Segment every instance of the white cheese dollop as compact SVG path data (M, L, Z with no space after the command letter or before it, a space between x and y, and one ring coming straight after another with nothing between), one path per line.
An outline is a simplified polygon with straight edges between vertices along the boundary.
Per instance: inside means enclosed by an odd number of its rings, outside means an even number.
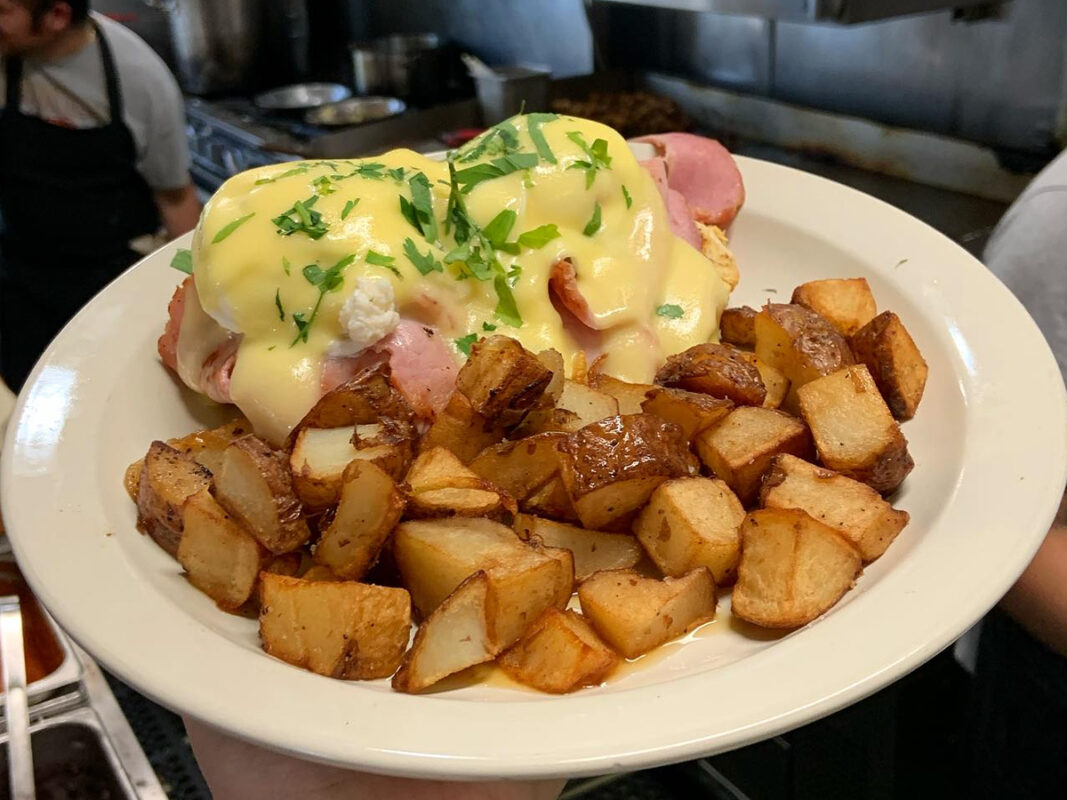
M361 277L356 279L355 290L346 300L340 310L340 327L348 334L348 339L341 339L329 345L329 355L344 357L355 355L392 332L399 325L400 318L395 308L395 296L393 286L387 281L371 278Z

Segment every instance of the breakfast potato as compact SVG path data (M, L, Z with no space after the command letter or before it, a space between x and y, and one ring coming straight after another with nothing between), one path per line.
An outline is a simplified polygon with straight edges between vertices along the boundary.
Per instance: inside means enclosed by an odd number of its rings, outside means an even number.
M810 281L795 288L790 303L805 307L818 314L828 321L846 337L851 336L870 321L877 314L877 306L867 280L863 278L827 279Z
M569 430L577 430L591 423L619 414L619 403L613 396L573 380L566 380L561 396L557 403L557 408L561 410L571 412L576 418Z
M859 552L840 534L802 511L791 509L766 509L751 512L741 526L742 552L737 581L732 597L732 612L750 623L769 628L794 628L810 622L832 607L852 585L861 568Z
M357 452L352 442L356 426L323 429L317 428L306 428L300 431L294 442L289 461L294 491L301 502L310 509L322 509L336 504L339 499L345 467L356 458Z
M407 401L394 387L390 379L391 371L387 362L363 371L350 380L323 395L308 412L290 435L289 442L293 442L301 430L307 427L318 428L334 428L375 423L385 418L410 422L413 418L413 412Z
M805 383L854 363L854 359L846 339L832 324L815 312L798 305L768 303L755 317L756 344L754 353L763 362L778 370L790 381L791 387L785 404L791 411L795 406L795 392Z
M578 516L561 476L557 474L523 501L519 507L523 512L556 520L569 521L578 521Z
M485 448L469 465L469 469L483 479L489 481L512 496L520 504L560 473L558 444L566 435L560 432L548 432L516 440L504 442Z
M168 440L168 444L181 452L189 454L199 463L213 473L217 472L221 467L222 454L227 446L233 441L251 432L253 427L245 418L239 418L216 428L198 431L179 438Z
M682 577L659 580L643 577L633 570L604 571L594 575L579 586L578 593L583 614L589 619L597 633L616 651L626 658L635 658L715 617L716 593L713 577L707 568L701 566Z
M185 501L194 494L212 486L212 473L189 456L160 441L155 441L151 445L141 467L141 473L137 483L138 528L149 535L157 544L173 556L176 556L182 533L182 511Z
M849 367L814 381L801 388L798 394L802 414L810 429L820 460L826 467L867 484L884 495L897 488L914 466L907 448L907 442L880 393L867 367L861 364Z
M272 553L278 554L296 550L309 540L311 532L303 513L303 508L293 489L291 471L284 453L272 450L268 444L257 437L250 435L234 441L225 450L220 471L215 477L216 496L222 506L246 526L261 544Z
M177 552L177 559L185 570L189 582L213 599L222 610L231 611L238 609L252 596L260 571L269 555L246 529L226 513L206 488L187 498L183 510L183 530Z
M582 581L598 571L631 568L641 560L642 549L632 536L626 534L591 531L575 526L525 514L518 514L514 522L514 530L523 540L540 542L547 547L569 550L573 555L575 580Z
M653 414L679 426L687 440L691 441L699 434L721 421L734 407L733 401L723 398L717 398L701 393L666 387L653 387L641 407L645 413Z
M763 406L769 408L779 408L785 400L791 383L782 372L759 359L755 354L746 352L741 355L755 366L760 375L766 390Z
M342 579L325 566L316 564L309 568L303 573L292 577L298 577L306 582L341 581Z
M642 404L646 398L647 392L657 387L652 385L623 381L596 370L588 376L589 386L598 391L614 397L617 402L618 414L637 414L642 413Z
M812 448L811 435L804 422L781 411L759 407L740 407L731 412L719 425L700 434L694 442L696 451L701 460L718 478L722 479L746 506L752 503L758 494L761 480L775 455L785 452L804 457L809 455Z
M585 427L560 443L561 478L583 527L593 530L627 530L633 517L660 483L671 478L690 474L697 468L681 428L649 413L610 417Z
M448 451L442 448L433 448L420 454L408 472L405 489L408 503L408 515L412 517L459 516L472 517L510 515L517 511L516 503L510 495L477 475Z
M401 517L405 507L404 497L388 474L370 462L356 462L354 470L348 472L341 492L340 501L332 520L322 532L314 551L314 561L329 568L336 575L344 579L360 580L377 560L379 552Z
M497 658L497 664L514 680L544 692L560 694L570 692L582 687L600 684L619 663L619 656L601 640L585 618L573 611L563 611L550 607L526 630L521 639Z
M749 306L725 308L720 318L720 330L721 338L724 343L746 348L751 348L755 346L755 331L754 322L757 311Z
M907 420L913 417L923 395L928 373L928 367L916 344L895 313L886 311L871 320L852 337L851 345L857 361L866 365L892 413L898 420Z
M763 404L766 396L766 389L758 369L746 358L746 354L730 345L709 342L693 346L681 353L670 356L662 367L657 371L655 380L659 385L683 389L732 400L735 404L758 406Z
M681 577L697 567L708 567L717 585L733 582L740 553L740 526L745 517L745 511L738 499L723 481L698 477L674 479L661 484L653 493L648 504L635 520L634 529L637 539L659 569L669 577Z
M562 393L566 378L565 363L561 353L554 349L547 349L537 353L537 358L541 363L551 374L551 378L544 391L539 402L540 406L553 407L558 400Z
M792 508L801 510L840 533L855 547L866 562L876 559L884 552L909 521L908 512L893 509L877 492L867 485L814 465L788 454L781 454L774 458L770 469L764 479L761 494L761 504L767 508Z
M425 451L435 448L443 448L451 452L464 464L470 463L483 449L504 440L505 432L503 427L484 417L473 408L469 399L459 391L454 391L447 405L436 416L421 441L421 450Z
M554 374L532 353L528 351L516 340L502 335L493 335L475 342L471 348L469 357L457 375L456 389L469 400L472 408L480 417L506 429L512 428L520 422L524 414L537 405Z
M352 680L384 678L392 674L400 664L409 641L411 624L411 607L409 595L404 589L369 585L350 581L310 581L263 572L259 624L264 651L280 659L329 677Z
M520 424L509 435L514 439L520 439L546 433L570 433L580 429L585 424L576 412L556 407L542 407L530 411Z
M701 237L701 252L710 262L723 281L733 290L739 282L740 278L739 271L732 253L728 248L728 240L724 231L717 226L695 221L696 226Z

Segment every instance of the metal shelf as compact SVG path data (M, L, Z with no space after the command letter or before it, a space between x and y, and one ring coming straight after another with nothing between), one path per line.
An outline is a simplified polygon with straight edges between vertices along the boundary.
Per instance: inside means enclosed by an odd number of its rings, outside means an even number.
M993 5L987 0L595 0L599 2L609 2L677 10L752 16L792 21L827 22L842 24L856 24L912 14L929 13L951 9Z

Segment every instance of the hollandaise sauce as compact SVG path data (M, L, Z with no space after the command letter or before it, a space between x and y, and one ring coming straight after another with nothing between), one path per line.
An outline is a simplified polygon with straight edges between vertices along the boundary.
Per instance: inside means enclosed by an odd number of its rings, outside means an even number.
M594 122L553 114L528 114L503 122L439 161L403 149L366 159L293 162L250 170L228 180L206 206L194 238L193 263L198 300L185 315L203 333L208 317L242 336L230 386L232 398L264 436L281 440L318 399L325 361L353 353L352 309L370 309L381 316L381 329L368 317L362 334L386 335L398 316L432 326L462 360L475 339L492 331L515 337L533 351L555 347L569 363L582 348L607 354L606 369L623 380L648 381L665 356L715 337L729 290L706 259L671 231L667 210L656 186L616 131ZM216 334L181 335L178 361L192 371L217 342ZM565 264L562 300L551 301L549 284Z

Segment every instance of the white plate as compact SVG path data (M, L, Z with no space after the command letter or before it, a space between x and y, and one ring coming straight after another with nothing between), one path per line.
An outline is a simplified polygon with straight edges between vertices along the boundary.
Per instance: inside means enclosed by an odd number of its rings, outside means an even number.
M558 698L491 684L420 696L394 694L385 682L348 683L320 677L267 657L258 647L255 621L224 614L182 578L175 562L134 527L135 512L122 487L123 470L155 440L178 435L213 421L212 408L181 390L154 354L169 297L180 276L167 267L177 243L153 254L113 283L67 326L36 367L9 428L0 482L10 537L23 570L44 603L76 640L113 672L163 704L253 741L324 761L386 773L454 778L585 775L678 761L738 747L814 720L872 693L937 654L991 607L1027 564L1051 522L1067 472L1067 412L1061 375L1039 331L1020 305L976 260L934 230L872 197L798 171L742 157L749 202L731 231L743 278L734 303L787 302L792 286L812 278L867 276L881 307L897 311L930 362L930 380L916 419L904 425L917 466L894 502L911 513L913 522L838 606L817 622L782 638L754 639L731 627L726 604L705 634L656 655L601 687Z

